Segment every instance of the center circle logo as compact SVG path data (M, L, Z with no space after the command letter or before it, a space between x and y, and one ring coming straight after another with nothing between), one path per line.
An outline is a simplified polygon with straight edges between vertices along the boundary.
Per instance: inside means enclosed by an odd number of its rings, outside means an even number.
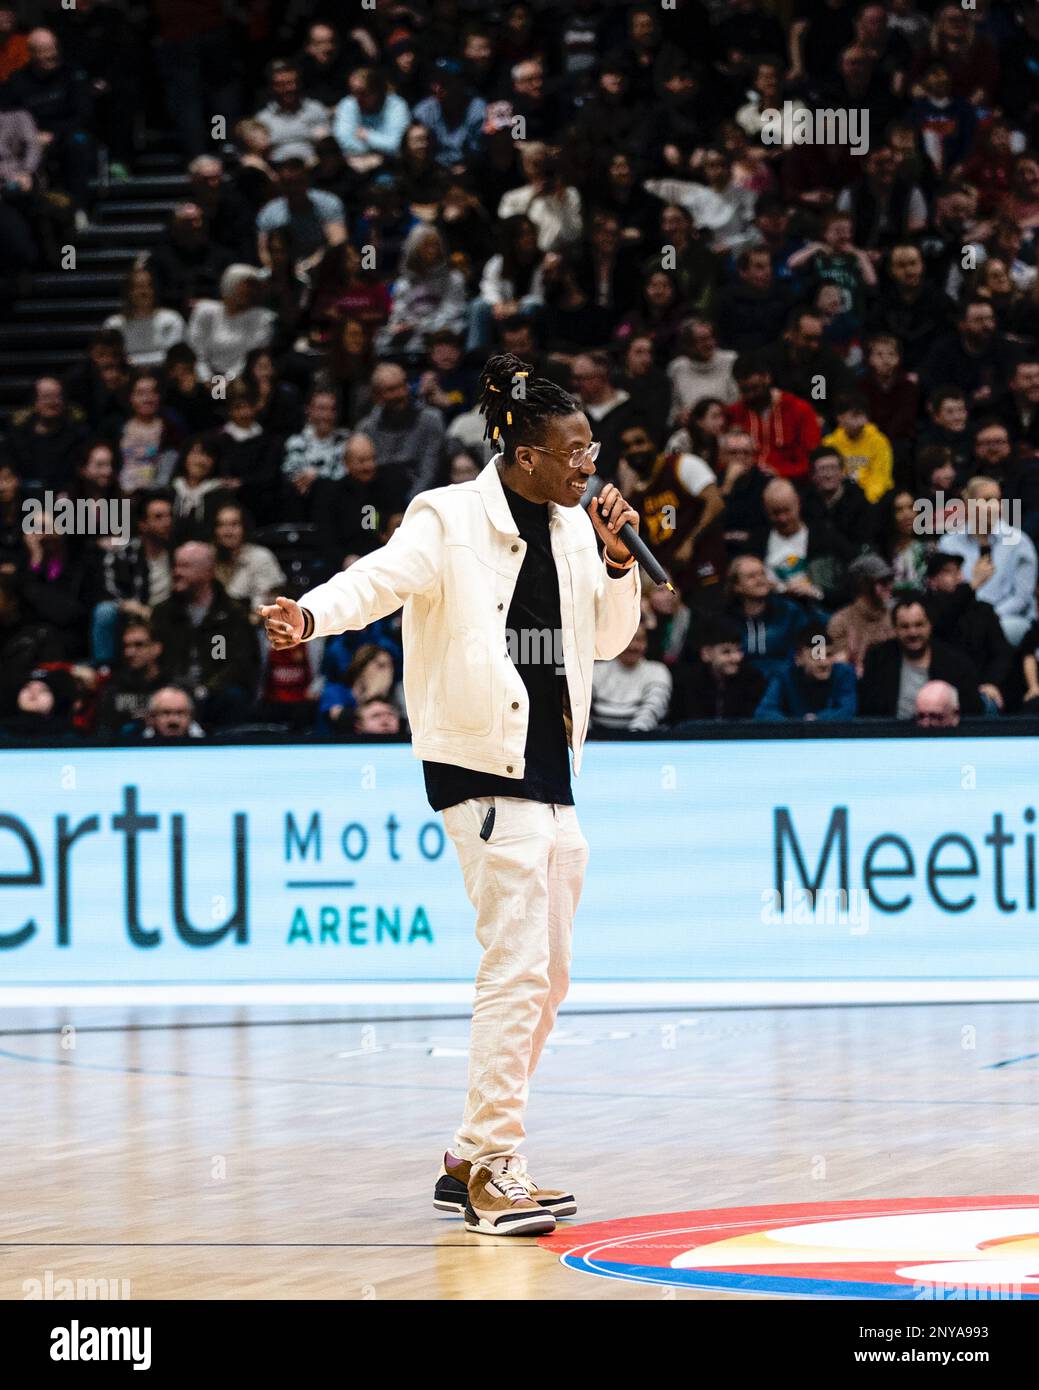
M994 1197L914 1198L711 1209L627 1218L555 1231L538 1242L569 1268L606 1278L705 1290L810 1297L896 1299L1039 1299L1039 1196L998 1196Z

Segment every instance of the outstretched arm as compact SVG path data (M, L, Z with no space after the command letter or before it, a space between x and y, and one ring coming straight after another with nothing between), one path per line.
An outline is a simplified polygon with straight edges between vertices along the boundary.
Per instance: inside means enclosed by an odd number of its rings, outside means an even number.
M280 650L320 636L361 629L397 610L410 595L431 592L441 580L443 533L440 517L425 501L418 497L410 506L388 544L356 561L351 567L306 593L298 603L283 597L260 609L271 645Z

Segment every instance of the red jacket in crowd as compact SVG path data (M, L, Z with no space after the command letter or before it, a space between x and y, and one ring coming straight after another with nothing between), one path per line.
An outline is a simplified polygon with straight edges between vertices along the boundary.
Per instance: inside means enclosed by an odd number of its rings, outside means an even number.
M748 407L742 400L729 407L729 422L731 426L749 433L755 445L759 465L771 467L780 477L798 479L807 476L809 469L809 454L820 444L821 432L815 412L809 404L798 396L773 387L770 407L762 414Z

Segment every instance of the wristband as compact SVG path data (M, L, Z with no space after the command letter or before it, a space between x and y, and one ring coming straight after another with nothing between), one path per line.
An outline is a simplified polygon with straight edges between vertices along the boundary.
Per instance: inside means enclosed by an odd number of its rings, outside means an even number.
M623 563L614 562L606 553L606 563L609 567L619 571L625 571L631 568L636 562L636 557L630 554L627 561Z
M307 609L301 607L301 611L304 619L304 626L300 641L307 641L313 634L315 625L315 621L311 612Z

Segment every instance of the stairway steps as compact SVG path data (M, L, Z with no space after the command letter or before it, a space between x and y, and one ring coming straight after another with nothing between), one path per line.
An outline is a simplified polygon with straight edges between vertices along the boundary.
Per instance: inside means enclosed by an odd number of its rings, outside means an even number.
M59 350L53 349L45 350L28 350L13 352L0 349L0 373L23 371L27 368L32 370L34 377L46 371L62 371L79 359L80 355L77 351Z
M45 349L50 349L74 356L83 351L100 324L100 317L95 322L76 324L8 324L0 329L0 352Z
M112 201L123 199L134 200L144 200L149 198L172 199L184 198L188 195L190 187L188 179L181 173L157 173L153 174L136 174L131 179L102 186L95 181L92 186L99 195L98 208Z
M88 267L121 267L124 274L141 255L146 248L104 247L88 247L77 251L77 269Z
M98 202L94 212L95 220L94 225L109 225L122 220L139 223L144 219L150 221L161 214L168 216L172 213L176 205L175 201L113 201Z
M31 277L23 295L7 311L0 327L0 421L30 402L34 381L42 374L60 375L82 360L88 340L107 316L119 311L126 274L130 268L165 238L170 216L178 202L190 196L187 161L173 137L156 132L145 133L147 148L134 158L132 176L123 181L91 182L97 197L92 221L86 229L67 238L76 249L76 269L39 272Z
M106 294L118 295L122 289L125 278L121 273L77 270L61 272L44 272L33 275L31 285L33 301L45 299L50 303L64 301L76 308L83 302L78 296L91 297Z
M0 381L0 400L11 402L16 408L22 405L27 404L32 394L35 378L31 376L25 376L5 375Z
M140 175L163 174L178 174L182 175L187 161L184 155L176 151L154 151L146 152L136 156L134 160L134 166Z
M112 246L113 242L118 246L132 247L137 246L149 246L159 241L165 232L165 226L162 222L148 223L139 222L115 224L111 225L93 222L82 232L77 234L75 245L84 249Z
M28 322L38 319L48 320L56 318L67 318L72 308L76 315L106 317L120 311L121 301L119 296L100 299L78 299L71 301L56 299L40 299L32 298L17 301L11 313L15 321Z

